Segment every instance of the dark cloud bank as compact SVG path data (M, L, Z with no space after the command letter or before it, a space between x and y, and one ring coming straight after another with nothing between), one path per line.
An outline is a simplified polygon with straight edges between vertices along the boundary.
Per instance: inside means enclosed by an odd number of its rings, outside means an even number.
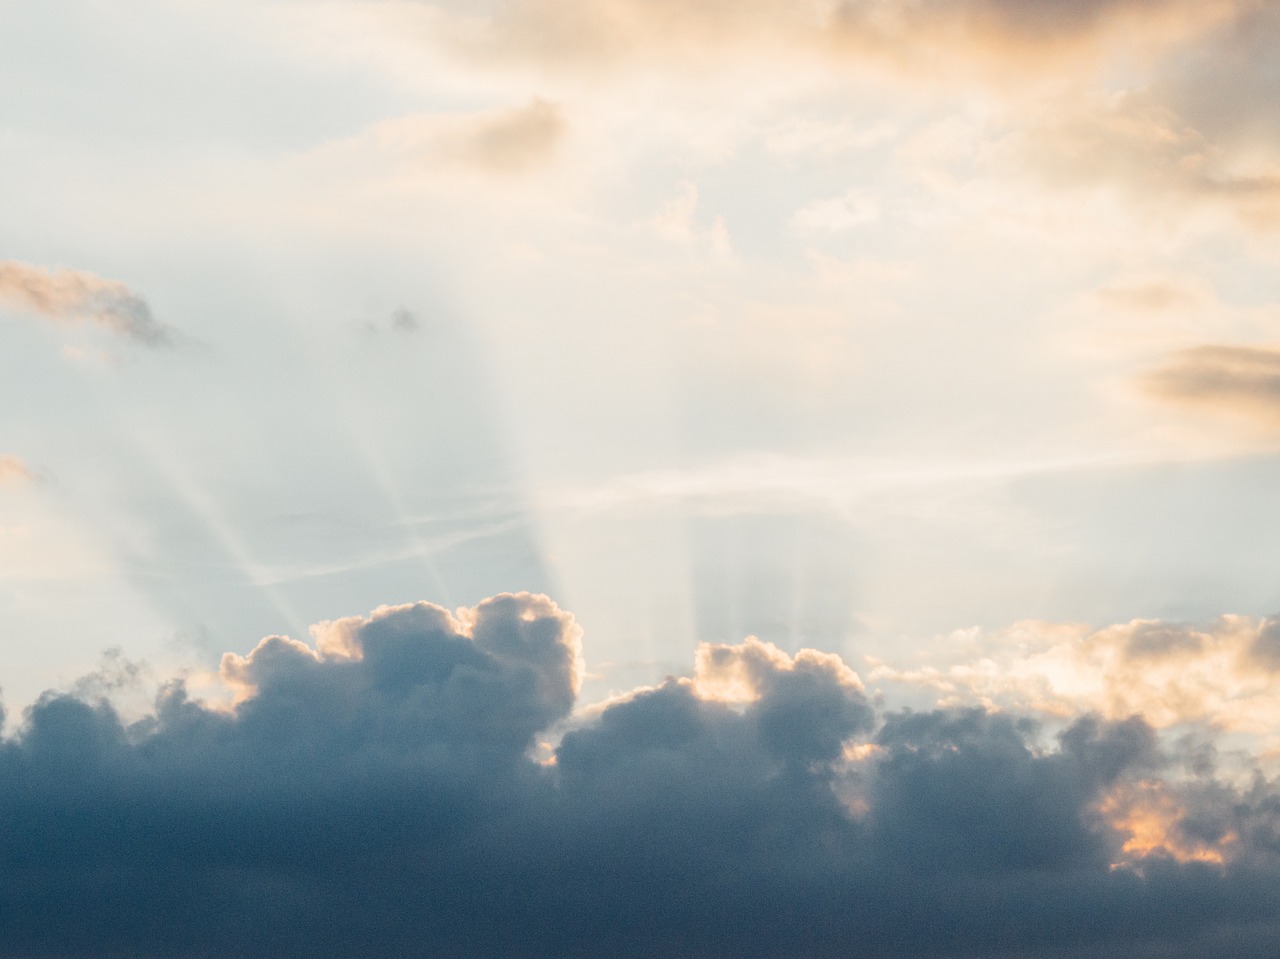
M317 632L318 650L278 637L224 663L224 675L244 696L230 713L195 703L177 682L162 692L154 717L126 727L108 704L48 693L0 748L0 955L18 957L208 956L651 957L1056 957L1273 956L1280 927L1280 800L1263 781L1235 791L1214 780L1199 749L1193 775L1139 718L1114 724L1082 716L1054 736L1015 716L974 711L879 712L836 658L810 652L790 660L761 643L704 648L702 666L714 679L753 687L758 699L735 706L705 698L705 687L674 679L571 723L550 760L541 735L566 719L574 703L577 627L546 598L523 595L489 599L462 623L429 604L391 608ZM1121 849L1129 834L1106 824L1102 799L1127 785L1177 795L1180 834L1232 850L1223 863L1188 861L1159 849L1138 857Z

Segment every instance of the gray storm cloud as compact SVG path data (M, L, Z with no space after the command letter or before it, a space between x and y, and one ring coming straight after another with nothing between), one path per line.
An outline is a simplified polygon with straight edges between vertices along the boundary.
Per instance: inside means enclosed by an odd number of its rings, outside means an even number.
M316 626L313 646L277 636L223 662L223 678L238 696L232 709L193 702L179 680L163 688L154 715L127 725L105 699L49 692L0 746L0 955L18 957L198 956L705 957L1241 957L1270 955L1280 915L1280 792L1261 777L1243 788L1217 781L1201 749L1194 767L1138 716L1112 722L1086 713L1051 731L1020 715L977 708L878 712L855 674L837 656L806 650L791 656L760 640L701 648L695 673L572 715L581 662L578 625L545 596L500 595L455 615L425 602Z
M146 301L121 282L103 278L89 272L70 269L50 269L10 260L0 262L0 305L30 313L58 323L91 323L151 346L166 345L172 341L172 331L156 321Z

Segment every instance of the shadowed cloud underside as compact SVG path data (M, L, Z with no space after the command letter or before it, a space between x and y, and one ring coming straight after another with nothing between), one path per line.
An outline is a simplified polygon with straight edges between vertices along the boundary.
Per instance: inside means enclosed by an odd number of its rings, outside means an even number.
M1110 722L1087 712L1050 731L1028 718L976 708L895 711L876 706L840 657L806 649L792 657L762 641L701 647L692 679L671 678L571 716L581 669L580 631L572 617L543 596L506 594L454 614L425 602L317 625L313 645L271 636L247 656L225 656L221 673L238 702L220 709L191 700L180 680L163 688L153 715L126 725L107 701L46 693L0 749L0 814L9 825L0 841L0 954L8 956L737 956L1266 956L1280 917L1280 793L1262 778L1241 789L1220 781L1187 749L1162 741L1140 716Z

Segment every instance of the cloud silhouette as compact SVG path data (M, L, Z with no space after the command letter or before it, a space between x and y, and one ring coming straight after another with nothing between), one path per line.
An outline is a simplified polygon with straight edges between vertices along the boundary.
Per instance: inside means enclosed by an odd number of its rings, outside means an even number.
M107 701L49 692L26 712L17 732L0 745L0 956L555 956L832 957L1268 955L1280 913L1280 795L1262 778L1242 789L1198 775L1138 716L1115 722L1084 714L1053 732L1027 719L977 708L877 714L859 679L838 657L810 650L791 656L760 640L700 649L694 673L573 715L582 655L576 622L544 596L502 595L455 614L424 602L315 626L312 645L276 636L222 662L237 703L222 709L192 701L180 681L163 688L154 715L127 725Z

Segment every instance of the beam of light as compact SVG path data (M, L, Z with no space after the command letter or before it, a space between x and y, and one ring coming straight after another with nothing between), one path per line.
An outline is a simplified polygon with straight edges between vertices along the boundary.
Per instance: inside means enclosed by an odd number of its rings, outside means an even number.
M372 480L398 527L408 541L409 547L403 555L405 559L417 561L439 602L451 608L458 604L441 573L436 558L436 552L454 544L447 541L432 544L420 534L413 520L413 514L406 504L398 482L384 459L364 437L361 431L353 426L349 418L344 418L346 439L359 455L361 463Z
M156 474L161 477L180 503L203 524L204 530L232 561L245 582L258 590L295 635L306 635L308 621L296 611L273 583L271 569L258 560L244 539L227 519L211 494L193 480L176 458L166 454L158 441L137 432L133 437L133 445Z

